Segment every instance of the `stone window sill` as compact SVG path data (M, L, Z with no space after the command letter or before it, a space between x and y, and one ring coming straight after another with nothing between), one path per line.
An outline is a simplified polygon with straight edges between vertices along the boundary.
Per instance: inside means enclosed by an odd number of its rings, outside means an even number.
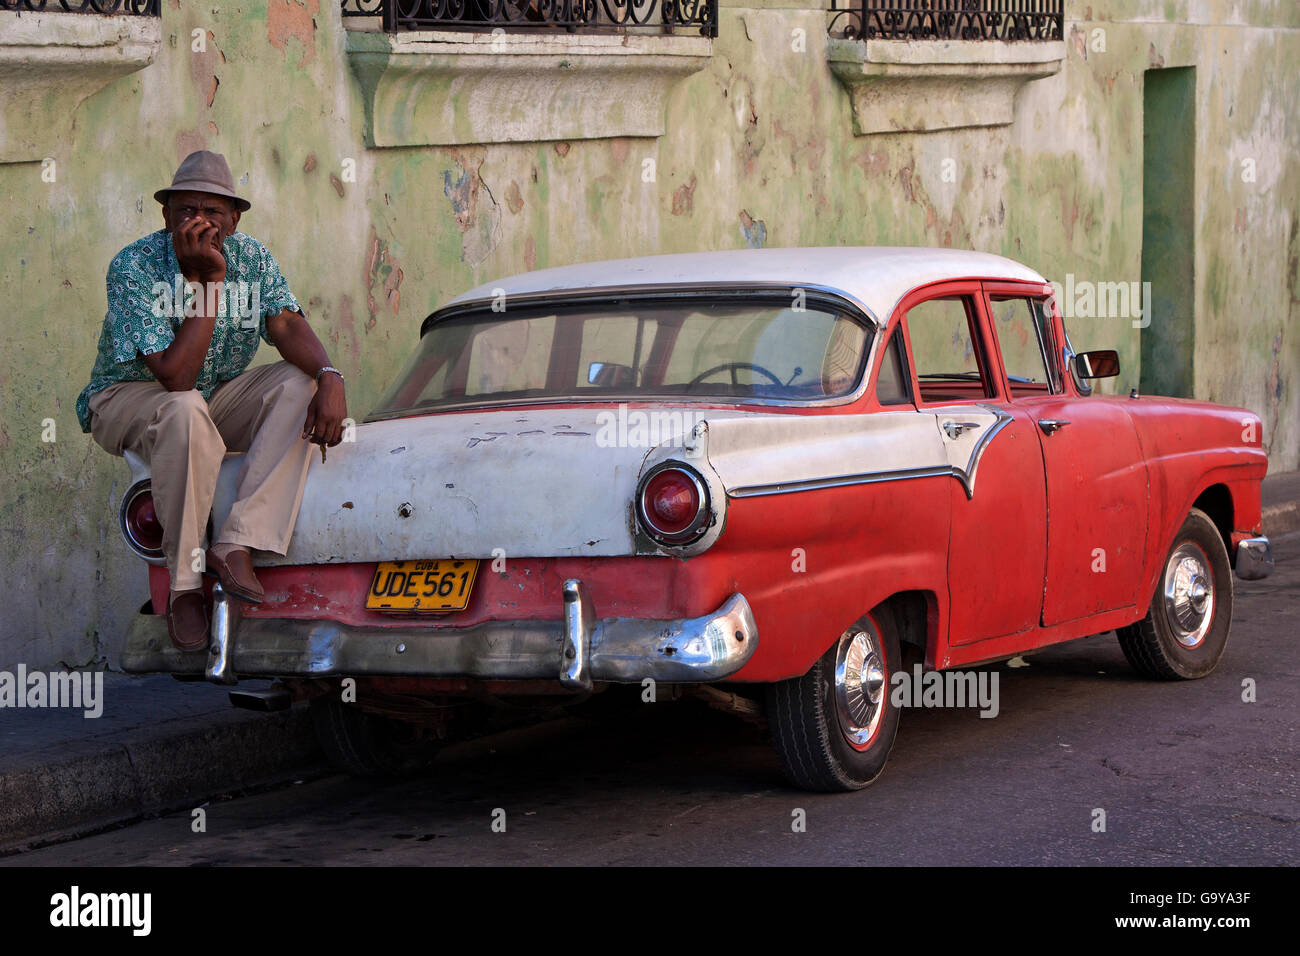
M365 143L371 147L389 147L549 141L614 137L658 137L664 133L666 100L673 83L704 68L712 52L712 40L698 35L564 34L531 35L425 31L388 34L365 29L364 23L348 26L345 50L365 102Z
M853 40L832 38L827 42L830 68L850 92L855 135L879 133L918 132L955 128L1006 125L1013 121L1015 95L1026 82L1058 73L1066 55L1064 42Z
M119 78L143 69L152 62L161 45L162 29L159 17L123 16L96 16L58 12L0 12L0 163L35 162L54 155L70 138L74 111L81 102Z

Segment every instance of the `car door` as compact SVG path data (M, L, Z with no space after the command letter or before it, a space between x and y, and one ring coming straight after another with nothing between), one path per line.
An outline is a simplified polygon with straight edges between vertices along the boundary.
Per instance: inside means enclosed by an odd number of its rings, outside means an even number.
M1079 395L1063 359L1063 330L1050 295L1050 288L1009 283L984 283L984 293L1009 385L1010 405L1032 419L1041 450L1046 481L1048 523L1046 576L1041 624L1051 626L1133 605L1137 598L1148 519L1146 466L1135 426L1122 404L1126 399Z
M1045 490L1042 459L1030 414L1009 405L990 343L979 282L971 281L928 286L911 294L901 305L914 404L918 411L934 415L951 471L951 527L948 562L949 607L948 642L952 646L1032 631L1039 622L1046 555Z

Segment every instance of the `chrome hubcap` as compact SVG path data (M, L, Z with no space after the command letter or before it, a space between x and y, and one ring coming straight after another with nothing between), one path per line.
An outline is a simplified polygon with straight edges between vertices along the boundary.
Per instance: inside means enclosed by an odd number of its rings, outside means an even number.
M885 666L873 635L863 631L856 631L841 638L838 648L835 673L835 696L841 728L851 744L862 748L872 739L881 720L885 681Z
M1214 585L1207 557L1199 547L1191 543L1184 543L1172 554L1166 566L1164 577L1164 603L1166 619L1178 642L1184 647L1194 648L1202 642L1213 620L1215 605Z

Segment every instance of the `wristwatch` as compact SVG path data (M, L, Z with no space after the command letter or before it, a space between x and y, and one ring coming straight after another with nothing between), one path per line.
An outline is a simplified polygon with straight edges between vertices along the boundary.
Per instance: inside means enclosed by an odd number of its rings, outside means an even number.
M315 381L319 384L320 376L328 372L332 372L338 375L341 381L345 381L343 374L340 370L332 366L327 365L320 368L315 375Z

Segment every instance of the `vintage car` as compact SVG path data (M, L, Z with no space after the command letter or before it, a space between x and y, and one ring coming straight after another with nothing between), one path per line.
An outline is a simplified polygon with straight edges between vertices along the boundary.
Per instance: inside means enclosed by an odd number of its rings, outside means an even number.
M148 562L151 596L129 632L123 668L204 680L277 679L270 691L232 692L235 702L276 708L306 697L325 750L345 769L369 774L411 766L477 702L594 703L611 684L639 684L646 700L701 687L764 712L785 776L800 788L849 791L870 784L884 769L901 711L888 688L907 661L931 670L968 668L1114 629L1134 670L1156 680L1204 677L1223 654L1233 608L1233 577L1262 578L1273 566L1270 545L1261 535L1260 483L1267 466L1258 418L1248 410L1153 396L1095 394L1089 381L1119 373L1115 351L1074 352L1047 280L1030 268L991 254L924 248L803 248L655 256L534 271L469 290L426 318L411 362L367 420L311 471L287 556L258 556L265 603L240 606L214 587L212 642L206 655L173 649L160 614L169 588L145 469L138 460L121 508L126 543ZM222 469L213 518L220 523L232 499L238 455Z

